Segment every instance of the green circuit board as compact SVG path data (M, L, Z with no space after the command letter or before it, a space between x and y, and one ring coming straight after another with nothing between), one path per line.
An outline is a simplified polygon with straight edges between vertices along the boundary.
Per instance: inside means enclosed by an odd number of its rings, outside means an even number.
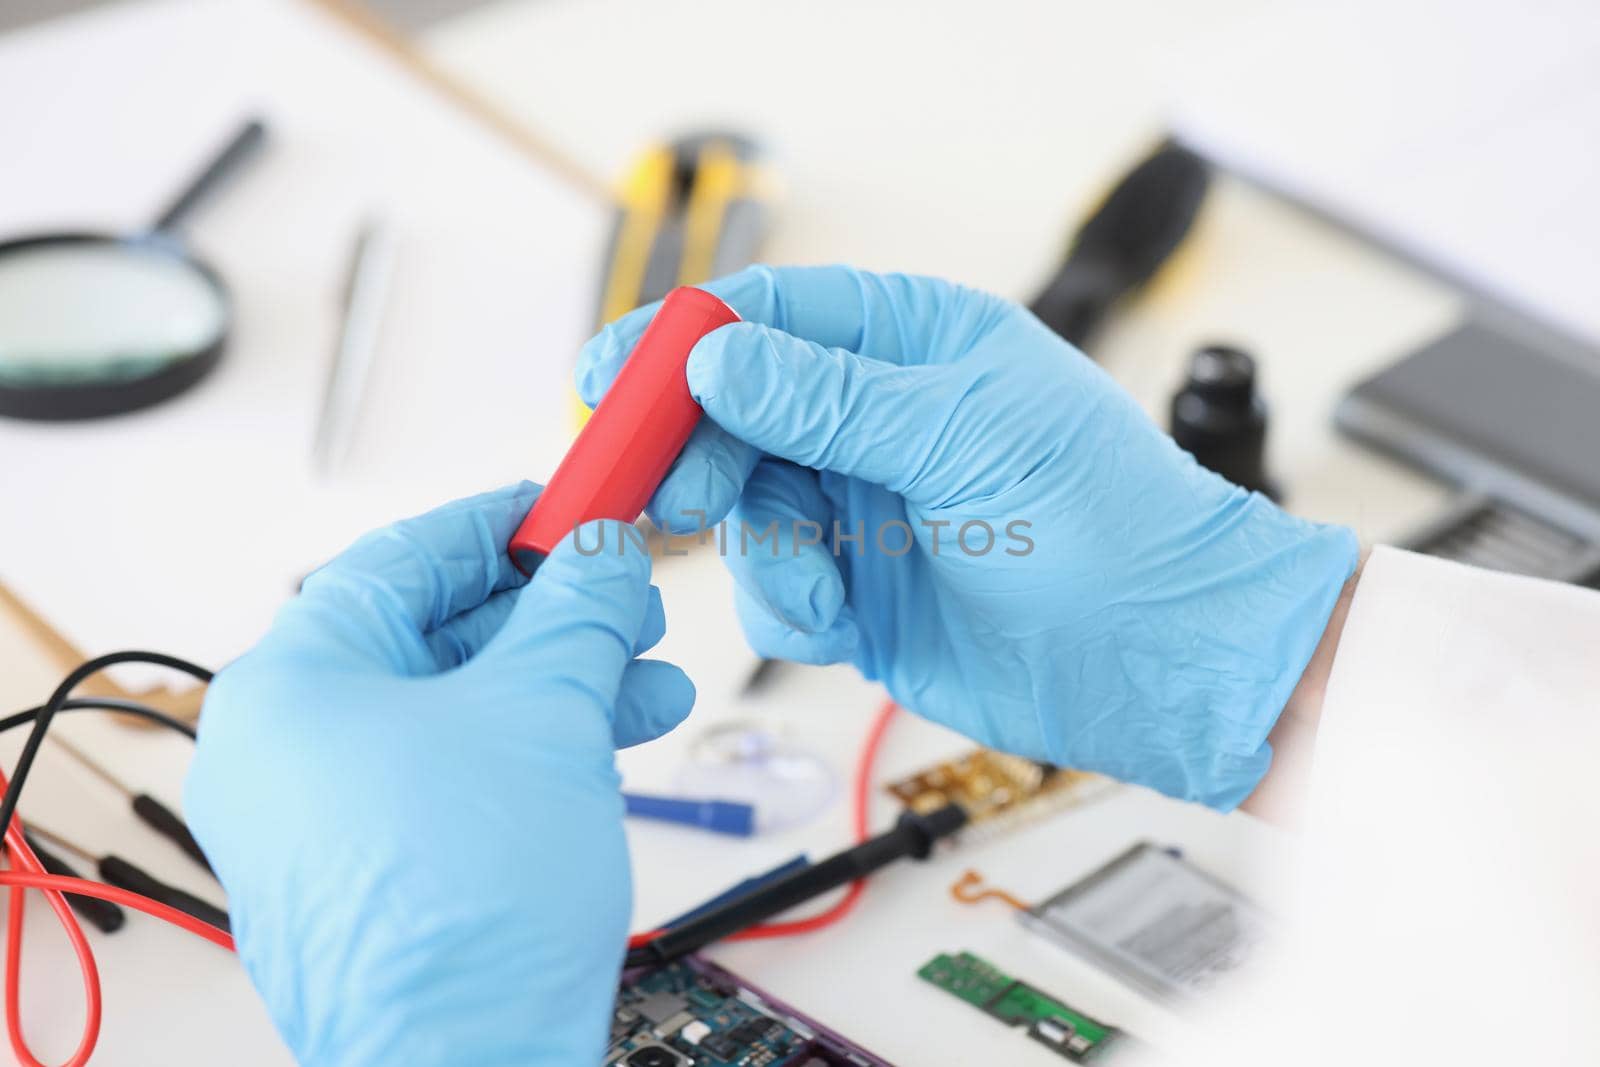
M1122 1035L1120 1031L1075 1010L1033 986L1013 978L973 954L964 952L955 955L941 954L917 971L921 979L959 998L1009 1026L1024 1028L1028 1036L1073 1062L1084 1062Z

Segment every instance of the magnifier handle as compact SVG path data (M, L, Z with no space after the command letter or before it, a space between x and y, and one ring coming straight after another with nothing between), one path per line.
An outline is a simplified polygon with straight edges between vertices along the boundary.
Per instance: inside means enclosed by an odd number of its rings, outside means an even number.
M183 220L204 197L229 177L239 164L255 150L264 139L266 126L260 119L251 119L234 135L226 145L174 200L153 225L153 232L168 232L177 229Z

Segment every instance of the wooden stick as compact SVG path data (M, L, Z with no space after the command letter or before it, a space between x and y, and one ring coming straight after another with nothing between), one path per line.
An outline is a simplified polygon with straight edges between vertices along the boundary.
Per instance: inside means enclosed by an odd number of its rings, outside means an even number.
M428 59L403 35L357 0L307 0L314 6L330 14L369 40L414 75L507 141L536 163L551 170L574 187L601 203L614 204L616 199L611 186L572 157L509 116L494 104Z

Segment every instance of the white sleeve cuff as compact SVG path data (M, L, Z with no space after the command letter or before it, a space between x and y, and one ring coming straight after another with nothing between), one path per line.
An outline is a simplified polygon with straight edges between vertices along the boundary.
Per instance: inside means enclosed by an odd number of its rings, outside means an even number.
M1374 548L1361 577L1339 645L1326 692L1317 756L1319 769L1338 758L1348 739L1358 744L1395 715L1436 718L1439 725L1485 715L1515 715L1528 726L1547 716L1600 715L1600 593L1564 584L1492 572L1388 547Z
M1600 896L1600 788L1600 593L1549 582L1492 573L1388 548L1378 548L1365 565L1334 661L1315 744L1302 885L1304 998L1319 1011L1355 990L1372 1011L1362 1039L1388 1062L1474 1064L1499 1062L1506 1048L1471 1005L1486 1006L1495 1020L1524 1020L1514 1041L1517 1057L1532 1063L1600 1062L1600 1016L1591 1009L1600 992L1600 922L1593 909ZM1315 1033L1316 1018L1308 1014L1303 1033Z

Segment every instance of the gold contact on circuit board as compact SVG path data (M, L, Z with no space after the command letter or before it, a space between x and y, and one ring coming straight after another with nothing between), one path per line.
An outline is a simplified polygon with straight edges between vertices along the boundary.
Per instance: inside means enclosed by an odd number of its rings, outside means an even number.
M931 767L886 786L887 791L913 812L928 813L954 802L968 812L969 824L961 836L983 835L1082 802L1104 791L1112 783L1099 775L1049 765L979 747L960 757Z

